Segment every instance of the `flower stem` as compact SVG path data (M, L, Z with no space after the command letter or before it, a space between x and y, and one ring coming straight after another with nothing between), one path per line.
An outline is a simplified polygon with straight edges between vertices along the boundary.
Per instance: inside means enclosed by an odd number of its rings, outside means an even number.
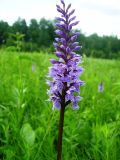
M57 152L58 150L57 156L57 160L61 160L62 150L62 135L63 131L64 119L65 103L64 103L62 104L61 105L60 115L59 124L59 130L58 137L58 141Z

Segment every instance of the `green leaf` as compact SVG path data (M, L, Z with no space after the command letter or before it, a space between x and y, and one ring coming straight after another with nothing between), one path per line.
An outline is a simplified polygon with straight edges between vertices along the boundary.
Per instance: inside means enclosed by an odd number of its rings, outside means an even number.
M26 143L30 146L32 146L34 144L35 138L35 131L34 131L29 123L27 123L23 125L21 129L20 134L23 140L24 142L25 140L25 144Z

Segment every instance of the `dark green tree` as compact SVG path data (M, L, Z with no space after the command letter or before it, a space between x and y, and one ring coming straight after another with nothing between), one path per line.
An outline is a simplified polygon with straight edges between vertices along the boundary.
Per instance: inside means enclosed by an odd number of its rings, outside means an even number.
M27 40L33 43L37 43L38 45L39 35L40 32L39 25L36 19L31 19L30 24L28 30L28 34L29 40Z
M54 40L55 35L54 28L52 21L47 20L43 18L42 18L39 23L40 32L39 41L40 46L45 46L49 47L51 45Z
M9 32L9 26L7 22L1 21L0 22L0 45L5 44L7 40Z
M12 31L11 32L15 34L18 32L22 34L24 34L24 40L27 41L28 41L28 27L26 22L25 19L17 18L19 19L15 22L13 24L11 28L13 29L11 29Z

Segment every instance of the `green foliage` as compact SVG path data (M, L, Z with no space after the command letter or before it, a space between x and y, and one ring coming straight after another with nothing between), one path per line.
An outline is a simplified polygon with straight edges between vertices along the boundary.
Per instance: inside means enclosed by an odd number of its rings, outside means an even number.
M7 22L1 21L0 22L0 45L2 45L6 43L8 36L9 30L9 26Z
M51 47L55 37L55 31L54 33L55 27L55 21L47 20L44 18L40 19L40 22L35 19L31 19L29 24L28 26L25 20L25 19L18 18L18 20L14 22L12 26L9 26L8 22L0 21L0 47L12 47L17 45L17 50L19 50L27 52L31 52L43 50L43 48L50 48L51 51L53 51L53 49L51 50ZM82 50L81 50L77 53L83 54L83 53L90 57L100 58L111 59L120 59L120 38L119 40L116 36L110 35L112 36L105 36L99 37L96 33L89 36L87 36L81 32L81 34L78 40L82 46ZM22 41L18 41L15 43L16 38L13 35L17 36L17 33L21 34L19 35L24 35L24 37L22 37Z
M46 80L46 75L48 72L48 67L50 66L49 59L54 56L45 52L31 54L29 53L22 53L0 50L0 159L11 160L52 160L56 159L56 154L58 130L59 112L56 110L52 111L52 104L48 101ZM81 96L83 96L83 100L79 103L80 109L73 111L71 105L66 108L65 115L65 121L63 137L63 159L66 160L120 160L120 154L119 152L120 148L120 76L119 71L120 65L120 61L114 60L100 60L84 57L84 64L85 71L82 76L82 79L86 82L85 86L81 87ZM98 93L98 84L102 81L104 85L104 90L102 93Z
M34 145L35 137L35 133L32 128L30 124L28 123L27 123L23 125L21 129L20 134L25 144L29 146L29 147Z
M23 42L24 34L22 34L18 32L14 33L16 34L11 33L9 36L9 38L7 42L7 43L9 47L8 48L13 47L15 47L17 52L18 50L20 52L23 46ZM9 45L10 45L11 46L9 46Z
M119 60L120 56L119 54L120 48L120 40L115 36L105 36L101 37L96 34L92 34L92 35L86 37L84 34L81 34L80 38L79 36L79 40L80 42L83 47L82 53L83 52L88 56L98 58L105 58L112 59L112 58L116 59L118 58Z

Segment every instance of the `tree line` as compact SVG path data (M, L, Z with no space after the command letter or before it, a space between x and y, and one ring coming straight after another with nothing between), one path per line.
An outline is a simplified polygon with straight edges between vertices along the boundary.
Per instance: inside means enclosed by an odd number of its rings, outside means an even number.
M54 50L52 45L55 37L54 26L55 20L51 21L52 20L47 20L43 17L39 22L35 19L31 19L29 25L27 24L25 19L18 18L17 22L16 20L12 25L9 25L8 23L1 20L0 23L0 45L1 49L2 47L20 51L27 51L31 52L35 51L39 51L42 49L49 49L50 53ZM96 33L89 36L84 35L86 34L81 33L81 34L78 39L78 40L82 46L82 50L79 52L88 56L104 58L110 58L108 59L115 58L120 58L120 39L117 38L117 36L105 36L99 37Z

